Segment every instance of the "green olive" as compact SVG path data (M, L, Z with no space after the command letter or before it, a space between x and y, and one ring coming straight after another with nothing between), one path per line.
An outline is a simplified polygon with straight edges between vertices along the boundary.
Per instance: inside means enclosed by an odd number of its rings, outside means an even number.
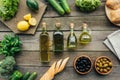
M99 67L96 68L99 72L100 68Z
M107 61L107 59L105 58L102 60Z
M100 63L100 60L98 60L97 63Z
M108 72L111 68L109 67L107 67Z
M100 69L101 68L103 67L101 62L99 65Z
M108 72L107 69L103 69L103 70L105 73Z
M96 63L97 66L99 66L99 63Z
M104 61L101 63L105 64L107 62Z
M108 64L104 64L104 68L109 66L108 65Z
M109 66L112 67L112 62L109 62Z
M103 72L103 69L100 69L100 72Z

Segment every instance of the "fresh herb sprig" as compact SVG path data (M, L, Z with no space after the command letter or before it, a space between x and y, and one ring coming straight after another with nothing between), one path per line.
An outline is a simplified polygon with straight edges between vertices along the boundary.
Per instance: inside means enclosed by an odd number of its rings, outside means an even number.
M4 39L1 41L0 46L0 54L2 54L6 56L13 56L19 52L20 50L21 52L21 47L22 43L17 35L4 35Z

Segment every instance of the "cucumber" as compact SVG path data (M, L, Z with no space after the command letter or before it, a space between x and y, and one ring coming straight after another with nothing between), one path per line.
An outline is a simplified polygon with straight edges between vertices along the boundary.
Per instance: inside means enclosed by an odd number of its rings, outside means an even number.
M30 72L27 72L23 75L22 80L27 80L29 78L30 74Z
M33 72L27 80L34 80L36 78L37 74L36 72Z
M71 12L68 2L68 0L60 0L60 3L66 13L70 13Z
M34 11L39 10L39 6L36 0L26 0L26 3L28 7L32 10L36 10Z
M55 0L48 0L49 4L61 15L64 15L65 13L64 9L63 9L59 3Z

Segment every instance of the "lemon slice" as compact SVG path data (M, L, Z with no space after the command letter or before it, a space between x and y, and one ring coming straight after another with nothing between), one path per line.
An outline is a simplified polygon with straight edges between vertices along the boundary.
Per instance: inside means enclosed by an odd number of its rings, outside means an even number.
M30 20L32 16L30 12L29 14L27 14L24 16L23 16L25 20Z
M36 26L37 22L38 21L34 18L30 18L30 20L28 21L31 26Z
M20 21L19 23L18 21L17 28L19 31L27 31L28 30L30 26L28 22L26 21Z

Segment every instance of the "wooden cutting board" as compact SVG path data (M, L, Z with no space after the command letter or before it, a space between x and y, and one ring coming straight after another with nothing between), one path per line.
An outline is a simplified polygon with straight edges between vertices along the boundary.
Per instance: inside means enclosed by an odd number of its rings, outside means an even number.
M12 20L4 21L0 18L1 21L9 28L16 34L35 34L35 32L42 17L44 13L47 6L38 0L37 1L39 5L39 11L37 12L32 11L28 8L26 4L26 0L20 0L20 2L17 14L15 15L16 16L11 19ZM33 18L34 17L35 17L37 21L37 25L34 27L30 27L30 29L28 31L22 32L17 29L17 27L16 27L18 22L22 20L24 20L23 17L25 15L29 13L31 13Z

